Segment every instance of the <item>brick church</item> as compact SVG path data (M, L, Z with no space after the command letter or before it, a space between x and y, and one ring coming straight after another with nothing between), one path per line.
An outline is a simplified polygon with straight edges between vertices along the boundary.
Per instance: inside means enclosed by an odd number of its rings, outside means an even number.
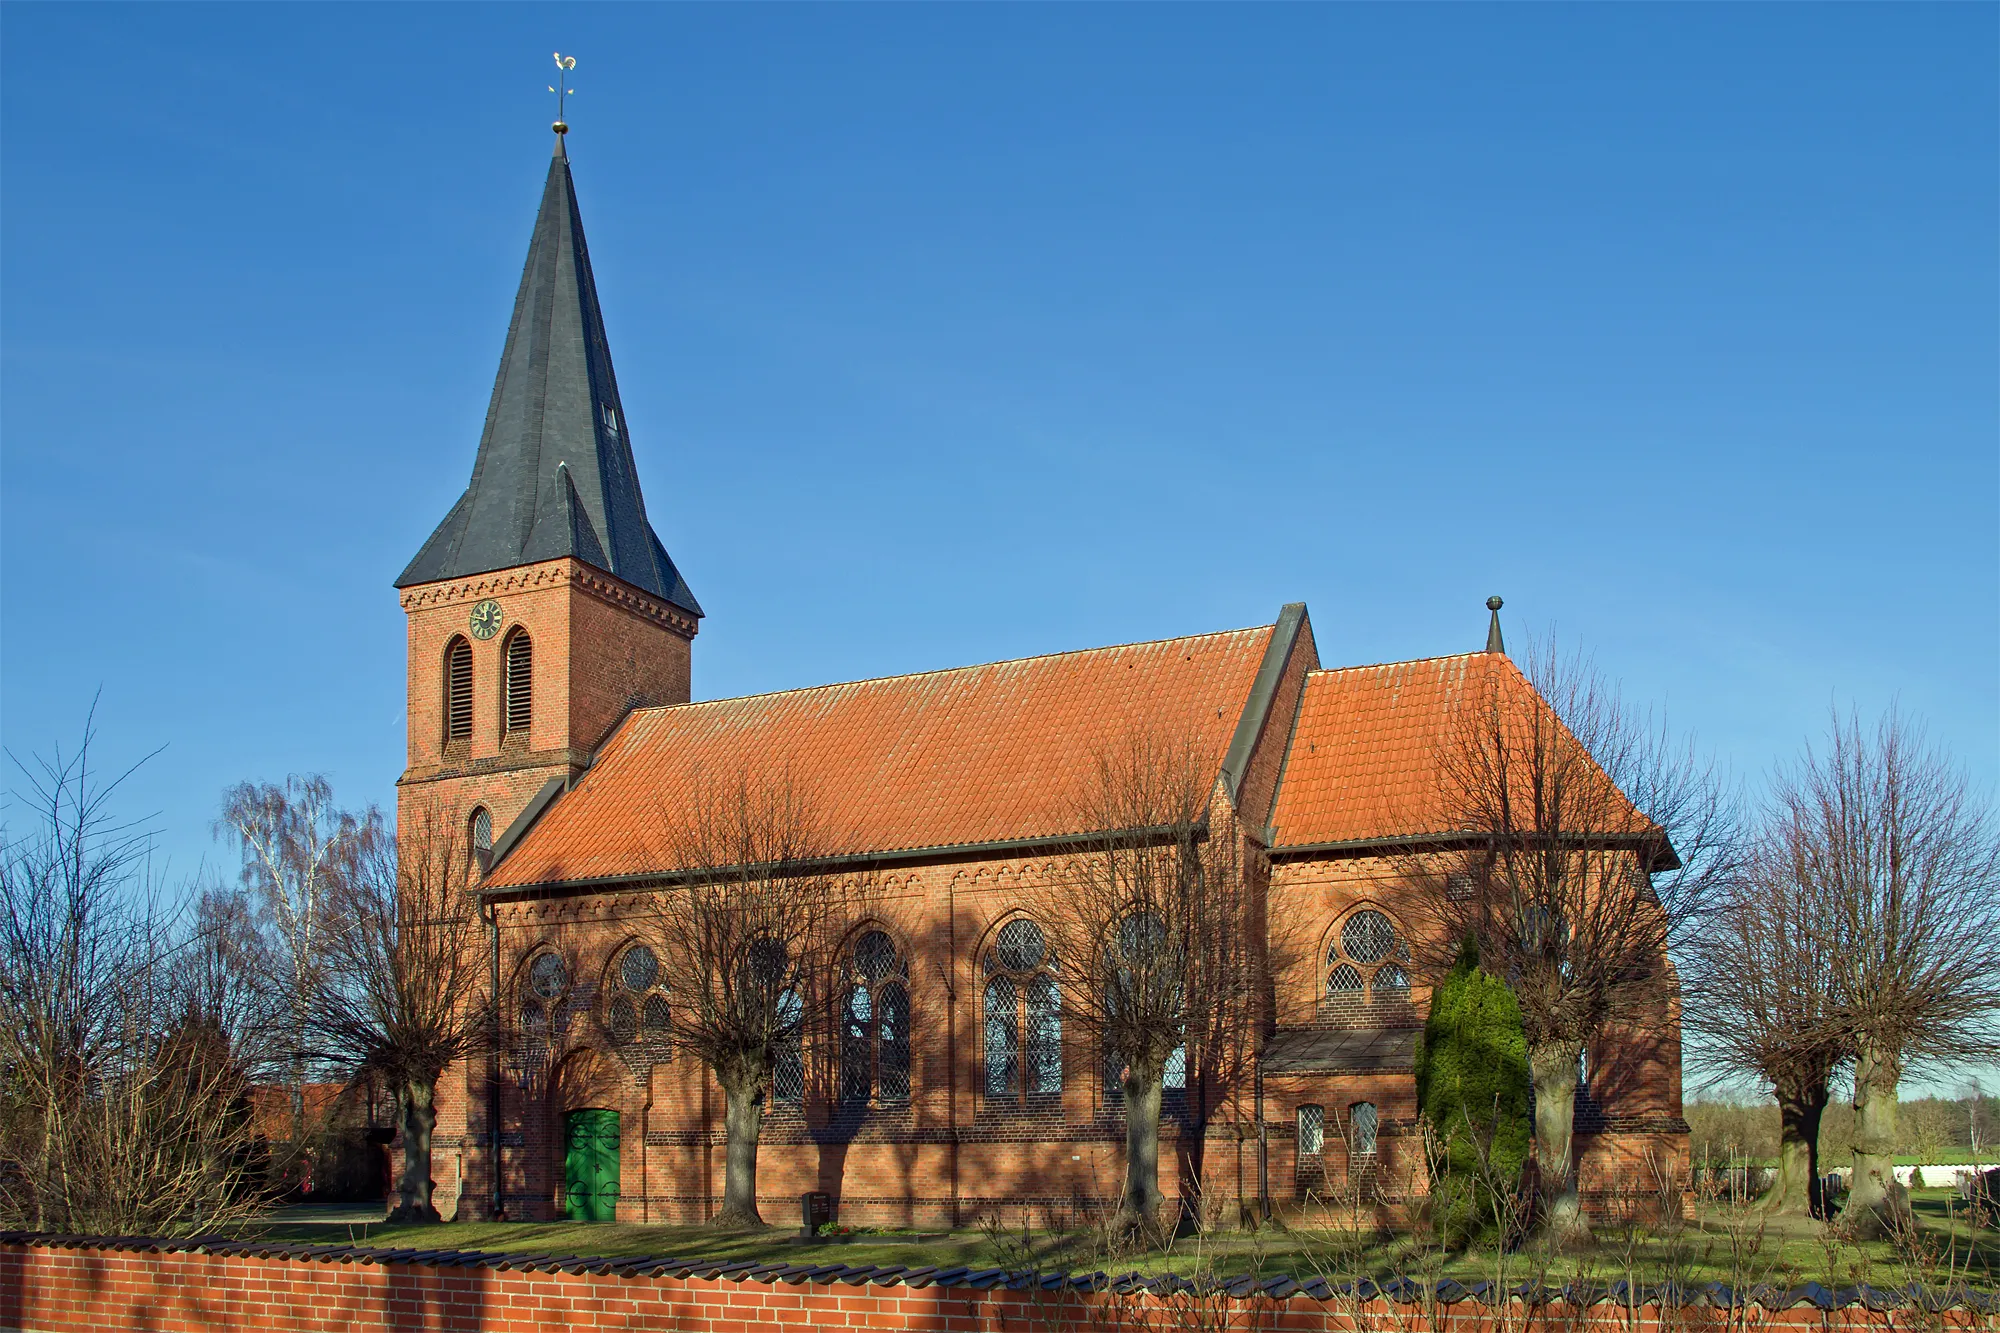
M1544 707L1502 648L1496 611L1484 651L1373 665L1325 666L1303 603L1247 628L739 698L691 701L690 657L704 612L648 519L562 137L558 136L469 485L396 582L408 621L408 761L398 794L404 829L417 809L446 812L473 847L501 999L498 1051L450 1072L440 1090L433 1173L444 1216L682 1221L712 1217L723 1190L722 1097L700 1062L657 1039L666 1009L646 924L673 907L649 818L698 774L783 766L830 807L849 855L879 876L881 909L853 924L851 957L872 1069L861 1105L816 1117L782 1067L766 1106L757 1188L766 1218L790 1219L801 1191L827 1190L848 1223L965 1225L997 1207L1069 1208L1115 1200L1122 1177L1123 1115L1098 1055L1064 1026L1053 953L1031 909L1075 823L1078 773L1135 723L1169 729L1204 746L1266 920L1283 920L1310 941L1276 980L1275 1020L1259 1040L1256 1079L1207 1122L1202 1191L1210 1203L1295 1207L1365 1173L1388 1198L1421 1186L1412 1059L1429 992L1406 962L1413 915L1395 855L1442 827L1431 793L1437 740L1460 699L1489 688ZM1577 1142L1586 1190L1617 1161L1685 1162L1677 1019L1665 1014L1620 1079L1588 1079L1578 1093ZM1177 1149L1185 1118L1162 1118L1162 1188L1175 1196ZM1626 1054L1608 1037L1587 1068L1614 1069Z

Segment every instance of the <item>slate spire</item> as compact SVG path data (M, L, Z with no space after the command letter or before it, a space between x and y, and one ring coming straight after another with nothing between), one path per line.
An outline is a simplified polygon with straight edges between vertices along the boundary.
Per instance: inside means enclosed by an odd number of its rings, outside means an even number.
M614 374L563 138L558 136L470 482L462 496L394 584L403 587L497 570L565 556L577 558L700 617L701 609L648 522Z
M1485 652L1493 654L1505 654L1505 650L1499 615L1504 602L1498 595L1487 598L1486 603L1490 616Z

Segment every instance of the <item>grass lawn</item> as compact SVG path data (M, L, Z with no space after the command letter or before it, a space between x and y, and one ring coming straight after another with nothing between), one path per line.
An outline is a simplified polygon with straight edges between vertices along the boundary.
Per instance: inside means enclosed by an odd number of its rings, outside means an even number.
M1165 1249L1106 1254L1089 1233L966 1229L945 1233L862 1233L844 1242L794 1243L791 1228L728 1232L704 1226L569 1223L450 1223L426 1226L390 1226L362 1216L270 1217L245 1236L312 1243L348 1243L398 1249L483 1250L573 1257L666 1256L720 1260L1093 1271L1262 1273L1342 1279L1366 1275L1550 1281L1593 1280L1768 1282L1785 1286L1815 1279L1835 1286L1867 1281L1885 1285L1941 1280L1947 1271L1901 1261L1888 1243L1855 1246L1836 1241L1818 1224L1787 1219L1763 1224L1751 1211L1704 1205L1695 1223L1669 1236L1603 1225L1588 1248L1549 1256L1531 1247L1502 1257L1489 1250L1444 1258L1426 1252L1406 1233L1369 1234L1296 1226L1256 1232L1217 1232L1177 1240ZM1954 1245L1958 1278L1984 1289L2000 1288L2000 1231L1968 1228L1956 1215L1954 1194L1936 1188L1913 1194L1926 1239L1934 1249Z

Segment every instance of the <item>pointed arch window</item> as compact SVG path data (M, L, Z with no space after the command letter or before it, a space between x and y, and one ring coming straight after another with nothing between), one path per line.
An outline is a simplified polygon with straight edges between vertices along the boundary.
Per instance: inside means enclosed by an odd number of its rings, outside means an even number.
M1329 945L1325 961L1326 982L1322 1005L1322 1020L1337 1025L1395 1026L1409 1018L1410 984L1404 965L1411 954L1389 917L1377 909L1364 908L1347 917Z
M1003 926L982 961L985 978L983 1048L985 1068L984 1089L988 1103L1018 1105L1031 1098L1060 1096L1063 1083L1061 1003L1056 959L1048 948L1042 930L1033 922L1021 917Z
M872 1099L885 1103L907 1102L910 1090L910 1006L907 965L889 935L880 930L869 930L858 938L848 956L845 1010L841 1027L841 1102L853 1106L864 1105Z
M503 707L505 732L510 735L527 733L531 724L533 699L532 686L533 651L531 638L525 630L517 627L507 637L504 647L504 694Z
M472 733L473 695L473 657L470 643L462 636L454 636L446 646L444 662L444 741L448 743L469 739Z
M623 952L611 972L612 992L606 1019L612 1044L626 1054L641 1056L653 1062L664 1062L670 1054L671 1014L668 995L655 951L643 943L634 943Z
M571 1013L571 975L568 965L559 953L545 949L535 956L526 968L519 987L517 1056L524 1070L531 1071L542 1067L567 1034Z

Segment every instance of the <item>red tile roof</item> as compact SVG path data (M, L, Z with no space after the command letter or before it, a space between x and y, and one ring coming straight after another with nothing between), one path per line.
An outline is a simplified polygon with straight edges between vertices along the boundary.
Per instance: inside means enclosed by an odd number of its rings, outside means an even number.
M1522 716L1548 711L1549 706L1506 654L1472 653L1454 656L1324 671L1309 674L1273 814L1274 846L1307 846L1449 831L1453 828L1437 773L1441 747L1449 743L1450 729L1462 705L1498 690L1502 703ZM1645 822L1633 811L1635 826Z
M666 870L663 833L674 803L704 777L729 781L739 773L787 773L813 804L836 854L940 848L1071 833L1086 764L1142 728L1190 735L1220 766L1273 633L1265 627L1037 657L964 668L637 711L615 731L577 787L560 798L484 881L488 887L513 887L643 875Z

